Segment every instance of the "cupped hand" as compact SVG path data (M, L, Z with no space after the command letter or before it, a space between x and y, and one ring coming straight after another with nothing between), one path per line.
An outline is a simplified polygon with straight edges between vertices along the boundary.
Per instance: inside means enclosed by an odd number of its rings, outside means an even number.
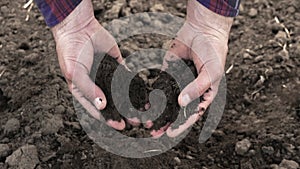
M218 91L218 87L223 75L228 47L227 46L229 33L233 20L233 18L226 17L216 14L205 7L195 0L189 0L187 7L187 15L186 22L177 34L177 37L171 43L169 51L166 54L164 59L163 68L165 70L168 66L168 61L173 61L179 58L192 60L197 70L198 75L195 80L186 86L180 94L178 98L178 102L180 106L185 107L194 100L202 96L203 100L195 111L195 114L191 115L180 127L173 128L171 124L169 127L162 127L161 130L152 132L153 137L161 136L165 131L169 137L175 137L179 135L191 126L198 121L215 97Z
M58 58L61 70L67 81L69 89L73 95L92 116L98 120L102 120L98 110L104 109L107 103L106 98L102 90L91 80L89 75L91 70L95 53L107 53L114 58L121 64L123 64L123 60L119 49L114 39L99 23L94 16L92 4L90 0L83 0L74 10L71 14L60 23L52 28L51 29L55 39ZM125 121L116 121L108 120L106 124L118 130L121 130L125 128Z

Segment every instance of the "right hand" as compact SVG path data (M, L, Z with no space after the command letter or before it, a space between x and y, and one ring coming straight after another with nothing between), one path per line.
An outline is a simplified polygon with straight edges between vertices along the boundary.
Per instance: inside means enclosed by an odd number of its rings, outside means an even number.
M168 61L174 61L178 59L184 59L191 60L195 66L198 74L197 78L185 87L181 92L178 98L178 103L181 107L185 107L194 100L202 96L203 100L199 104L194 113L188 117L184 123L179 126L173 128L173 125L167 125L158 130L152 131L152 137L159 137L165 133L170 137L176 137L182 133L198 121L210 104L211 104L218 92L218 88L223 76L224 70L228 47L228 39L231 26L233 21L233 17L227 17L219 15L208 9L195 0L189 0L187 6L187 13L186 22L179 31L175 40L173 40L169 49L165 56L162 70L165 70L168 66Z
M94 54L101 52L106 53L115 58L121 65L124 62L117 44L114 39L107 30L104 29L94 17L93 8L91 0L83 0L72 12L71 14L60 23L52 28L51 29L55 39L58 58L61 70L67 81L69 89L73 95L92 116L99 120L103 120L98 112L106 107L107 101L103 91L91 80L89 76L93 62ZM119 121L108 120L106 124L118 130L122 130L125 128L125 124L124 120Z

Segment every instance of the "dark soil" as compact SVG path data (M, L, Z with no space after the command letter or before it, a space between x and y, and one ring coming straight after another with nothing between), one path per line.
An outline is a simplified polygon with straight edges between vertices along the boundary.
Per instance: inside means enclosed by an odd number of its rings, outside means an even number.
M95 82L103 91L107 98L107 105L105 109L101 111L102 114L106 120L110 120L108 119L120 121L122 117L121 116L118 112L116 106L126 110L126 111L130 112L129 106L125 104L118 105L114 105L114 102L112 97L111 88L112 79L115 72L118 66L120 66L123 73L128 74L132 73L130 72L123 66L118 64L115 59L114 59L110 56L106 55L102 61L101 62L98 69ZM135 76L131 83L130 88L131 89L129 92L131 95L131 101L134 107L138 109L139 109L145 105L147 101L146 98L146 86L144 81L139 76ZM122 93L116 93L119 94L115 97L122 97ZM120 79L120 85L122 85L122 81L124 81L124 79ZM121 87L116 90L121 91Z
M300 101L300 68L300 1L296 0L277 1L273 0L254 0L242 1L240 14L235 19L230 36L226 69L233 67L226 75L227 83L227 104L221 121L214 133L205 143L198 144L198 136L206 119L202 118L198 123L194 125L190 133L175 147L165 153L150 158L138 159L128 159L107 152L91 140L82 129L75 112L71 95L68 90L66 82L60 71L56 55L54 40L41 15L36 7L31 10L29 21L25 21L26 9L21 8L26 1L15 1L1 0L0 5L0 89L4 94L0 93L0 168L19 168L28 160L27 165L40 169L55 168L120 168L124 169L139 168L180 168L215 169L219 168L242 169L268 169L273 164L278 165L285 159L300 163L300 117L299 113ZM108 22L120 16L126 16L133 13L157 10L157 4L162 4L164 12L168 12L177 16L184 17L186 8L185 1L171 0L160 1L132 0L125 1L121 0L109 1L94 1L95 14L101 23ZM171 38L159 35L146 35L133 36L121 42L120 47L131 52L146 48L159 48ZM248 150L243 154L237 154L236 143L247 138L251 144ZM32 153L28 156L22 153L20 159L12 157L26 149L30 148ZM132 98L145 96L132 94ZM124 4L119 8L111 8L120 4ZM8 166L14 164L18 167Z
M149 94L154 90L158 89L162 91L166 96L167 101L166 106L162 114L156 119L155 119L153 127L149 128L148 131L157 130L163 127L169 123L173 123L177 118L179 113L180 107L177 100L180 93L180 89L176 81L172 76L167 73L170 70L163 71L156 69L150 69L148 76L144 76L143 80L139 75L144 72L130 72L123 66L118 64L114 58L106 54L99 64L97 72L96 77L95 83L102 89L107 98L107 105L105 109L101 111L103 117L107 120L112 120L119 121L123 118L126 122L126 117L136 117L140 119L141 117L130 108L127 102L123 102L116 106L112 96L112 79L119 65L121 67L119 68L124 75L122 75L122 79L118 79L119 83L120 82L115 90L120 91L122 90L122 83L126 80L125 78L130 76L134 76L130 83L129 90L129 97L133 107L137 110L146 111L145 106L149 101ZM160 99L161 96L157 96L158 99L153 100L151 104L151 110L146 117L151 118L151 114L157 114L160 106L156 106L162 104L162 98ZM193 113L197 105L196 101L186 107L186 119ZM196 75L196 69L190 61L186 61L188 64L194 75ZM122 108L127 113L125 118L121 115L116 107ZM141 137L145 132L139 132L135 129L136 135ZM126 58L129 53L126 51L122 51L122 55ZM117 92L117 97L122 98L123 92ZM173 68L177 66L172 66L172 64L176 64L176 62L169 62L169 66ZM129 133L134 134L130 130ZM180 124L184 122L182 120ZM124 133L128 132L126 130Z

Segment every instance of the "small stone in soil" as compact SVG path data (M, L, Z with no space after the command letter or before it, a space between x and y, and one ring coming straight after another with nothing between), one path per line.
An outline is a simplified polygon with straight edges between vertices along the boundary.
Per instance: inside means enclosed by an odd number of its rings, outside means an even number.
M9 146L7 145L9 144L0 144L0 159L8 156L10 152L11 151Z
M265 154L272 155L274 152L274 148L270 146L263 146L262 148L262 152L267 153Z
M257 9L253 8L251 8L248 14L250 17L256 17L258 13Z
M55 112L58 114L61 114L65 112L65 107L63 105L59 105L55 108Z
M10 118L12 119L9 119L3 127L4 129L4 133L9 134L9 133L13 133L17 132L20 128L20 124L19 120L15 118Z
M31 54L25 56L24 59L25 62L34 64L38 62L40 58L39 54L35 53L31 53Z
M237 154L242 155L244 155L247 151L248 153L248 151L251 146L251 142L247 139L244 139L236 143L235 150Z
M39 162L38 154L37 152L37 148L33 145L23 145L25 146L21 147L15 151L8 157L7 157L5 162L10 166L13 168L28 169L34 169Z
M56 115L51 116L53 117L48 118L42 123L43 125L41 131L43 135L54 134L58 132L61 127L62 129L63 125L63 121L61 117L62 116Z
M287 169L298 169L299 168L299 164L296 162L292 160L289 160L283 159L280 164L280 165L278 166L283 167Z

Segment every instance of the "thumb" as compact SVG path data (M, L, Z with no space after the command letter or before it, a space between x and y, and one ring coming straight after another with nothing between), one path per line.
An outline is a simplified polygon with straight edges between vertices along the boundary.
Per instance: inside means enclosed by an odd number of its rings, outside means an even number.
M63 71L66 77L71 83L75 85L83 96L87 98L90 102L94 104L97 109L100 110L104 109L107 103L106 104L106 99L104 94L102 90L92 81L89 75L93 58L93 49L91 44L87 42L79 52L78 56L68 56L69 53L72 55L77 52L66 52L68 53L62 56L67 59L65 59L64 62Z
M196 79L186 86L180 94L178 98L178 102L180 106L184 107L186 106L194 100L198 98L203 95L204 92L208 90L211 85L211 82L207 73L205 70L202 70Z
M85 67L82 65L78 63L77 62L76 66L74 74L73 73L72 83L74 83L79 90L89 101L93 103L95 107L99 110L101 110L105 108L107 103L106 98L102 90L91 80L89 75Z
M198 77L187 86L184 89L178 97L178 101L179 105L183 106L187 106L189 103L203 95L216 81L222 78L224 66L223 65L224 61L223 56L225 52L216 47L220 46L209 41L201 41L201 39L207 39L203 36L195 38L193 43L191 53L191 57L198 72Z
M178 97L178 101L179 105L183 106L187 106L189 103L203 95L209 89L210 89L215 82L222 78L223 72L223 68L219 63L219 62L215 60L211 60L205 63L200 67L198 63L195 64L197 69L199 73L197 78L185 87ZM194 61L194 63L196 62L198 61Z

